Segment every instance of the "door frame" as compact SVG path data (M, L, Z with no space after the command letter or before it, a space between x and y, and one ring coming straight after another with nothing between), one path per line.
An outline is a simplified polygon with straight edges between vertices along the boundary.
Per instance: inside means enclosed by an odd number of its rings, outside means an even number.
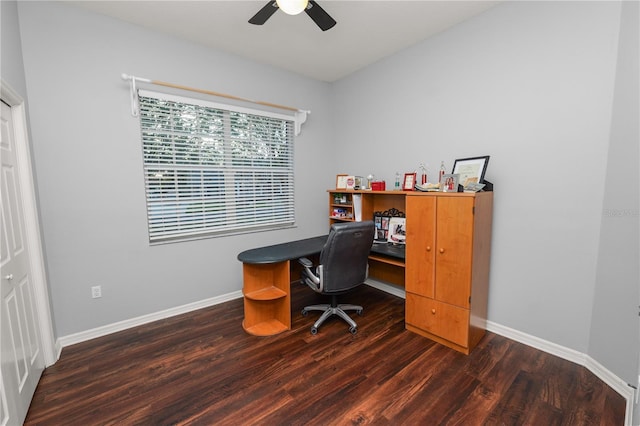
M22 200L25 229L26 245L29 255L29 268L33 283L37 319L45 367L54 364L59 357L61 347L57 347L55 342L44 258L37 206L36 195L32 166L24 99L2 79L0 79L0 98L9 105L12 111L12 117L16 142L16 146L17 176L20 188L20 196Z

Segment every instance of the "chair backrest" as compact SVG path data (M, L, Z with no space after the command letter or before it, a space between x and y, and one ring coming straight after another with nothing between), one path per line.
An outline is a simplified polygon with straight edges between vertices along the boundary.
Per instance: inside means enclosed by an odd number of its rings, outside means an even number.
M368 257L373 242L375 229L373 221L364 221L362 222L346 222L333 224L326 242L320 255L319 263L322 267L324 289L323 293L337 293L346 291L363 283L367 277Z

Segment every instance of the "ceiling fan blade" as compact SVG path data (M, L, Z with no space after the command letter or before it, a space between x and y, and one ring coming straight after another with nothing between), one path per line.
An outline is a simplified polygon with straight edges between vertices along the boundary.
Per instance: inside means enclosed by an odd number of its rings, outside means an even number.
M252 24L259 25L263 25L278 9L277 3L273 0L271 0L251 18L248 22Z
M336 21L323 9L318 5L316 1L309 0L309 4L305 11L310 18L324 31L329 29L336 25Z

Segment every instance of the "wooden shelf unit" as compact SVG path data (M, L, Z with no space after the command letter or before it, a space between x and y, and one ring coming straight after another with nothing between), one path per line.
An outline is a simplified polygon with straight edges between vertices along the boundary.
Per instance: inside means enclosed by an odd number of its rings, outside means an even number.
M290 296L290 266L289 261L273 264L243 264L243 288L245 317L243 323L243 328L250 334L260 336L273 335L291 329Z
M386 211L393 208L405 212L405 198L406 192L396 191L339 190L328 190L329 198L329 225L339 222L355 220L356 216L353 199L354 195L360 195L361 199L360 205L361 209L360 215L363 220L373 219L374 212L381 211ZM405 264L401 259L375 254L369 255L369 276L375 279L391 283L400 286L404 286L405 278ZM344 218L335 217L333 214L333 208L343 208L351 213L352 217ZM345 201L344 203L336 203L336 194L340 194Z
M373 212L388 210L392 208L405 212L407 223L406 256L405 261L372 253L369 257L370 264L369 277L405 287L406 297L405 313L407 329L467 354L474 348L485 333L487 311L492 220L493 192L459 193L384 191L361 191L329 190L329 223L355 219L353 195L360 193L362 209L361 216L363 220L373 219ZM336 192L343 195L347 202L339 205L348 206L354 218L336 218L332 216Z

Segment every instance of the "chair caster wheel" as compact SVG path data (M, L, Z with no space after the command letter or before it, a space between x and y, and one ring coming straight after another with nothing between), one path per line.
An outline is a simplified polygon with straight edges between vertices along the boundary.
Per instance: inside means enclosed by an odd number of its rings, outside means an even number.
M304 308L301 312L302 315L306 317L308 313L309 312L305 309Z
M316 335L318 333L318 329L316 327L312 327L310 331L312 335Z
M355 327L351 327L350 326L349 331L352 335L355 335L357 332L357 328Z

